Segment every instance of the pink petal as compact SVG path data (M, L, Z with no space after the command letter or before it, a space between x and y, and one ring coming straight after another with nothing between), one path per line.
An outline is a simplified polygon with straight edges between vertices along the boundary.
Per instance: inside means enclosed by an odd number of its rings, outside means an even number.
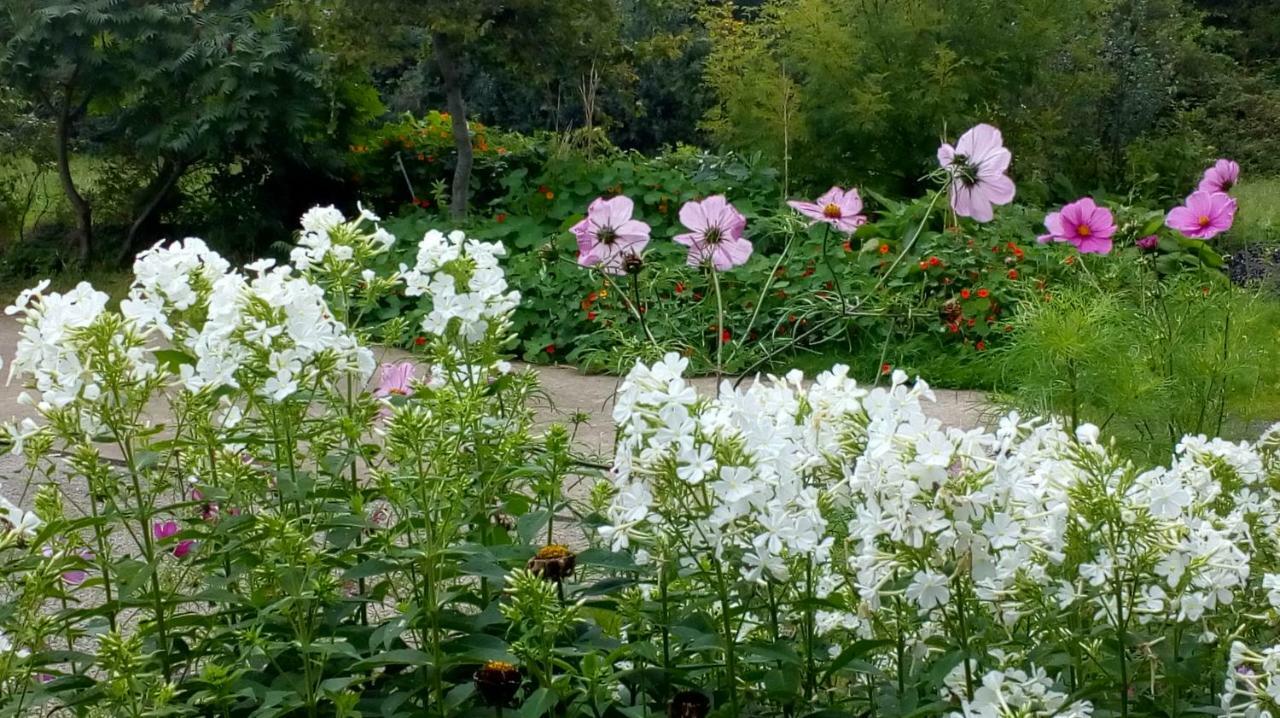
M950 202L953 209L957 215L967 217L971 216L972 208L972 192L970 188L964 187L957 182L953 181L950 188Z
M1181 206L1173 208L1169 211L1166 217L1166 225L1174 229L1187 236L1195 236L1201 229L1198 222L1198 215L1190 208L1186 206Z
M937 158L940 166L944 167L948 167L953 163L956 152L955 147L944 142L937 150Z
M631 220L634 209L634 202L623 194L606 201L603 216L605 225L611 227L616 228Z
M679 219L684 226L696 233L704 231L710 224L707 212L702 203L695 201L689 201L682 206L679 212Z
M1110 238L1094 237L1086 237L1075 243L1078 251L1083 254L1099 254L1104 255L1110 253L1113 243Z
M863 203L856 189L850 189L844 196L841 202L837 203L841 210L843 215L857 215L862 211Z
M803 215L818 220L825 220L826 218L823 211L823 207L814 203L799 201L788 201L787 204Z
M713 257L713 265L717 270L724 271L745 263L752 253L753 249L751 242L740 239L735 240L723 241L716 246Z
M977 186L983 193L986 199L993 204L1002 205L1010 203L1014 199L1016 192L1015 186L1011 179L1004 175L997 175L990 177L981 177Z
M864 215L843 216L834 222L834 226L841 232L852 233L859 227L866 223L867 219Z
M1000 175L1006 172L1011 162L1011 152L1006 148L1001 147L990 151L987 155L975 161L978 168L978 177L985 178Z
M692 248L697 244L701 234L698 232L692 232L688 233L680 234L673 237L673 242Z

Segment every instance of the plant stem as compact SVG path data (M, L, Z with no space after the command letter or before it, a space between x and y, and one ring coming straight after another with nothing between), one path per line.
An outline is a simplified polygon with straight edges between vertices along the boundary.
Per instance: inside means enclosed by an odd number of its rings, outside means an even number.
M633 305L641 327L646 336L653 342L652 335L648 329L645 317L645 312L641 304L639 292L638 273L630 273L631 280L632 298Z
M728 593L728 588L721 563L714 560L721 611L722 627L724 632L727 679L731 710L729 715L736 716L741 715L736 681L737 673L737 667L735 643L736 636L733 630L730 612L731 606Z
M618 290L617 284L609 279L607 274L602 273L602 278L605 285L613 285L614 292L619 296L640 324L645 336L654 347L658 348L658 343L649 330L639 310L637 305L633 304L626 294Z
M832 278L832 283L837 295L840 306L840 316L843 321L846 316L846 311L848 306L843 291L841 281L831 260L829 248L829 242L831 235L831 225L824 223L824 233L822 243L822 253L823 259ZM851 341L849 335L848 326L846 323L843 328L845 331L846 339Z
M719 395L721 381L723 373L722 354L724 339L724 312L721 289L717 271L712 267L709 271L711 272L713 288L716 296L717 314L716 355L715 359L717 396Z

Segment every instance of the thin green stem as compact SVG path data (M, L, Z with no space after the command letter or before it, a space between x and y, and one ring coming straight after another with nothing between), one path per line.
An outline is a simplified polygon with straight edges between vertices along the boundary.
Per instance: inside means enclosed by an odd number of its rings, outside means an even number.
M721 289L717 271L713 267L709 269L711 273L713 289L715 293L717 310L716 353L715 357L717 396L718 396L723 373L722 354L724 342L724 310Z

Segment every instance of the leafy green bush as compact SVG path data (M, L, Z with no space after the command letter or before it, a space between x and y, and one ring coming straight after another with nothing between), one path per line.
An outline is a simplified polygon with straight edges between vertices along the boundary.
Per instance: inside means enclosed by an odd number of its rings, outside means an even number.
M1167 457L1180 437L1191 433L1239 437L1251 434L1255 422L1276 416L1280 409L1280 303L1231 286L1220 277L1187 275L1160 280L1147 263L1121 263L1104 268L1100 283L1082 282L1056 292L1050 302L1025 302L1014 316L1010 345L1001 355L1006 402L1030 413L1064 417L1070 427L1093 422L1115 435L1127 451L1149 458Z

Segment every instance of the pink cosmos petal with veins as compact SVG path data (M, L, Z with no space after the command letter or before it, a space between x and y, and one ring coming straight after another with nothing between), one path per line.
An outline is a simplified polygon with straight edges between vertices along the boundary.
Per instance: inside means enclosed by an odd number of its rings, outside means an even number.
M1014 183L1005 175L1011 162L1011 153L1003 145L1002 135L997 128L984 123L975 126L963 134L954 146L945 143L938 148L937 156L940 166L951 171L949 195L951 206L957 215L968 217L980 222L990 221L994 215L994 205L1005 205L1013 200L1016 189ZM971 173L972 177L962 177L962 170ZM963 165L958 161L961 156L965 159Z
M721 195L715 195L700 201L689 201L679 210L679 217L683 225L692 231L672 237L674 242L689 247L687 262L691 266L698 266L710 262L715 270L724 271L745 263L752 253L753 248L751 242L743 238L747 219Z
M1240 168L1236 162L1226 159L1218 159L1215 164L1206 170L1200 183L1198 189L1209 193L1226 192L1237 184L1239 178Z
M1207 240L1231 228L1237 208L1236 200L1221 192L1212 193L1198 190L1187 197L1184 204L1169 211L1166 217L1166 225L1189 238Z
M651 228L644 222L633 219L634 203L630 198L620 195L610 199L598 198L591 203L585 218L570 228L577 240L579 251L578 263L585 267L597 267L610 274L621 274L625 272L623 262L627 256L640 254L649 241Z
M788 201L788 205L802 214L814 220L814 224L821 222L826 223L844 233L852 233L868 220L862 213L862 201L856 189L844 190L838 187L832 187L814 202L798 201Z
M1109 209L1097 205L1092 198L1086 197L1066 205L1058 212L1054 212L1047 215L1044 222L1049 232L1037 238L1042 243L1051 241L1072 243L1080 253L1108 254L1113 246L1113 237L1117 229L1113 215Z

